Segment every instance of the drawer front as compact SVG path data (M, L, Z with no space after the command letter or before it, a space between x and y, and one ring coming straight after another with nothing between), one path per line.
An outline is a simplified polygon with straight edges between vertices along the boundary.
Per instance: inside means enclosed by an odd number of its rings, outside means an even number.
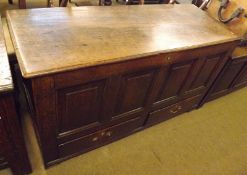
M161 122L183 113L188 111L196 107L197 105L200 101L202 97L201 94L200 96L196 96L185 100L170 106L162 109L151 112L147 121L146 125L150 125Z
M86 135L88 136L81 137L59 145L59 158L64 157L75 154L88 151L94 149L107 143L109 143L124 136L126 136L130 134L142 126L144 122L144 117L139 117L141 118L135 118L119 124L99 131L92 134Z

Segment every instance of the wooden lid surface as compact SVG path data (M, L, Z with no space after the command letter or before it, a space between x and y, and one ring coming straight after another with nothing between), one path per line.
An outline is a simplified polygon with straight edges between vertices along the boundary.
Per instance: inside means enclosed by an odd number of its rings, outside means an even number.
M237 47L234 51L232 55L232 59L247 58L247 47Z
M211 45L238 40L239 38L230 31L223 25L210 17L203 11L192 5L186 4L180 5L149 5L127 6L116 6L108 7L104 6L86 7L64 8L49 8L25 10L12 10L7 12L7 17L15 47L18 60L23 76L27 78L82 68L91 66L128 60L150 55L196 48Z
M0 18L0 93L12 91L13 89L13 85L11 73L8 58L6 48L3 32L1 19L1 15Z

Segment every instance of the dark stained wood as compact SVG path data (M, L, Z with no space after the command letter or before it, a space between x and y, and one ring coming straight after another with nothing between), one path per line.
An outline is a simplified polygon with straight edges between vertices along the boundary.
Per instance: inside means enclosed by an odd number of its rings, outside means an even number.
M150 94L150 92L152 85L155 73L155 70L147 70L149 71L144 71L132 73L125 75L121 76L121 79L119 83L119 86L117 95L114 101L115 101L113 119L123 117L126 115L132 115L134 114L138 116L141 115L141 114L146 106L147 102L148 94Z
M25 9L26 7L26 0L18 0L18 4L20 9ZM8 0L9 4L13 4L13 0Z
M26 150L20 122L17 113L16 102L14 98L14 88L13 81L7 55L4 38L3 37L2 25L0 20L0 167L2 168L7 166L10 167L14 175L19 175L29 173L31 172L31 169Z
M43 156L45 161L50 160L56 159L58 154L56 137L57 133L57 125L56 120L57 120L55 116L56 116L56 95L54 87L54 81L53 77L43 77L38 79L34 79L32 82L32 87L33 93L32 95L34 103L35 113L38 117L35 117L41 145Z
M58 114L62 118L58 120L59 126L59 132L65 132L83 126L87 127L90 125L96 125L105 120L101 116L102 110L101 106L103 98L105 83L104 81L95 82L81 86L69 87L71 88L58 90L57 95L58 93Z
M65 143L59 145L59 157L64 157L72 155L78 152L84 152L103 145L117 139L130 134L142 126L144 122L144 118L135 118L118 124L113 126L82 137L80 137Z
M205 99L205 101L209 101L217 98L232 92L246 86L247 84L247 73L246 69L247 61L247 47L237 47L231 56L231 58L227 63L221 73L218 77L211 89L210 92ZM247 20L244 16L244 14L242 14L239 18L225 25L229 28L229 29L240 36L244 36L246 32ZM242 7L246 7L247 3L247 1L243 0L232 0L229 4L227 8L224 12L225 17L226 16L230 16L233 12L236 9L241 6ZM216 13L220 5L220 2L216 1L212 1L211 5L207 11L209 15L217 19Z
M24 174L31 173L31 169L25 146L24 140L22 132L20 125L20 122L17 115L15 106L15 102L12 94L3 94L5 95L0 95L0 117L1 115L0 124L0 144L1 149L0 151L1 155L4 155L4 160L5 158L8 163L8 165L11 169L14 175L19 175Z
M182 5L154 6L116 7L111 8L93 7L70 9L41 9L29 11L14 11L8 12L8 19L15 45L18 59L26 87L26 91L37 130L46 167L118 139L156 123L192 109L198 106L226 62L240 39L227 30L221 25L207 16L201 11L192 5ZM59 26L64 32L52 33ZM20 24L26 26L25 30L17 29ZM30 32L34 38L26 37L25 32ZM75 37L71 38L67 33L73 33ZM40 25L45 25L44 31L40 29ZM34 16L38 19L39 23L34 21ZM29 47L36 48L30 52ZM196 14L197 18L190 19ZM56 15L51 18L51 13ZM183 30L178 26L183 25ZM84 22L80 23L83 17Z
M185 51L178 54L170 54L170 59L176 61L169 61L175 63L164 67L161 73L157 87L158 91L154 95L154 102L152 108L153 110L162 108L170 105L186 98L191 97L197 95L206 93L208 89L211 85L219 72L224 65L225 61L228 59L226 55L230 55L229 51L226 51L229 46L225 45L221 45L221 48L217 48L217 46L210 46L210 53L208 53L207 48L190 51ZM186 61L179 61L183 58Z
M234 83L233 87L235 88L244 87L247 85L247 64L246 62L239 74L239 76Z
M225 95L239 89L244 87L247 86L247 57L241 57L237 59L230 59L219 76L218 77L213 86L211 92L207 95L206 100L206 101L210 101L217 98Z
M19 0L18 2L19 4L19 8L22 9L26 9L26 0Z
M197 97L196 100L191 101L189 106L185 106L181 112L185 112L198 106L200 101L207 91L227 60L229 55L237 43L229 43L191 50L171 54L174 60L162 61L165 56L163 54L156 56L135 60L93 67L71 72L61 73L50 76L40 77L27 81L32 83L32 93L34 105L36 110L35 117L39 135L41 140L41 145L46 166L50 166L60 160L73 155L90 150L104 144L101 140L97 145L88 141L98 133L98 132L135 118L140 118L143 124L138 124L133 130L142 127L150 111L160 110L165 107L175 104L188 98ZM122 130L117 138L126 135L125 130ZM181 61L179 57L183 57L185 61ZM157 116L157 122L162 120ZM136 65L135 62L145 63ZM199 58L197 53L201 55ZM43 143L49 143L49 147L48 145ZM126 133L131 133L131 130ZM152 64L148 65L151 61Z
M197 107L201 99L201 95L197 96L194 97L190 98L189 98L185 100L167 107L156 110L150 113L146 124L147 126L155 124L169 119L175 116L191 110Z
M243 66L244 66L245 62L238 62L234 61L236 62L229 61L229 62L225 70L224 71L224 77L223 75L220 81L219 79L219 81L215 87L213 93L217 92L221 92L226 90L231 87L233 82L234 82L234 80L238 75Z
M207 100L205 101L210 101L212 100L223 96L239 89L247 86L246 78L247 76L246 66L247 64L247 48L245 47L237 47L234 51L232 55L230 60L228 60L228 61L224 68L221 72L214 84L213 83L212 89L205 99Z
M0 169L2 169L7 168L8 164L4 157L0 155Z

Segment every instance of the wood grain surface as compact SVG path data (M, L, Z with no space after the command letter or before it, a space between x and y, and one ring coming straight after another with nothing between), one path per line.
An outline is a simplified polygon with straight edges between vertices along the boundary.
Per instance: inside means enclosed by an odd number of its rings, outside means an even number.
M8 91L13 90L13 86L11 74L10 67L9 65L7 53L5 43L3 32L1 20L0 21L0 93Z
M234 51L232 55L232 58L235 59L247 57L247 47L237 47Z
M7 17L15 47L16 52L23 76L27 78L82 68L86 67L138 58L145 56L206 46L237 40L239 38L231 32L223 25L211 18L204 12L192 5L160 5L138 6L95 7L59 8L43 9L21 10L7 11Z

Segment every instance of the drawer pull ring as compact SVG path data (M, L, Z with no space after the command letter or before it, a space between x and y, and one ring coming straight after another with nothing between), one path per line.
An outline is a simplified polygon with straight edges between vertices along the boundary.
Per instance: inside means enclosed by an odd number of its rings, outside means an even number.
M104 136L105 134L104 130L102 133L101 131L101 136Z
M92 140L93 142L98 141L99 138L98 137L94 137Z
M175 109L170 109L170 113L176 114L178 112L182 109L182 107L178 105L177 105L173 108Z
M111 130L110 132L109 130L107 133L106 131L106 136L110 137L112 134Z

